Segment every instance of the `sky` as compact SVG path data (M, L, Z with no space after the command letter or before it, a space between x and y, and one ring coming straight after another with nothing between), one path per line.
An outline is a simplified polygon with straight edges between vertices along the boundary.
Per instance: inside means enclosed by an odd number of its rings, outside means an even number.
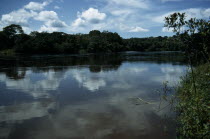
M48 32L53 32L57 31L62 32L73 34L80 33L89 33L89 31L94 30L117 32L124 38L139 37L162 36L168 36L173 35L172 31L164 27L164 17L165 17L175 12L185 12L188 19L195 17L201 19L209 19L210 15L210 0L31 0L0 0L0 31L4 27L13 24L18 24L22 26L25 33L30 33L31 31Z

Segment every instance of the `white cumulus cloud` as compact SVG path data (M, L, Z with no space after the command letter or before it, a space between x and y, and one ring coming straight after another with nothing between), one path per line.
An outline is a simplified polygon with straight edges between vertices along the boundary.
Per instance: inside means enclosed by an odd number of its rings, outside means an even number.
M31 2L23 7L26 9L32 10L36 11L43 10L45 6L46 6L50 3L47 1L46 1L42 3L36 2Z
M78 28L80 30L83 28L84 31L84 27L88 26L88 29L100 29L103 25L104 27L104 23L102 23L103 20L104 22L107 16L106 14L101 12L97 9L93 8L89 8L88 10L81 12L83 13L78 12L77 17L78 18L74 20L71 25L72 29L72 31L77 30L78 32Z
M48 0L42 3L36 2L29 2L28 4L17 10L15 10L7 14L3 14L0 21L1 25L1 29L2 28L11 24L16 24L21 25L23 29L26 33L29 33L33 30L29 27L29 23L30 19L34 19L36 20L43 21L45 17L46 21L47 20L45 16L44 18L44 13L42 12L38 13L38 11L40 11L44 9L44 8L52 1ZM54 18L53 16L52 18Z
M44 25L42 25L39 31L42 32L52 32L59 31L61 27L62 28L67 27L67 24L63 21L60 20L56 12L54 11L41 11L38 15L38 16L34 18L36 20L45 22L44 23Z
M80 17L83 18L88 21L94 24L97 23L98 23L106 18L106 14L104 13L99 12L99 10L98 9L90 8L89 9L83 12L82 13Z
M85 26L86 22L84 19L78 18L72 23L73 28L74 27L80 27Z
M146 29L145 29L141 27L133 27L128 31L131 32L148 32L150 30Z
M149 29L145 29L141 27L138 26L134 27L131 26L131 27L127 25L123 24L121 24L120 23L119 28L121 31L130 32L149 32Z
M56 20L58 19L58 16L56 12L52 11L42 11L37 15L39 16L35 17L36 20L43 21Z
M33 17L37 15L37 13L32 11L27 11L24 9L18 9L20 10L10 12L10 13L2 15L2 16L1 20L2 24L6 25L13 24L18 24L24 26L28 26L28 20Z

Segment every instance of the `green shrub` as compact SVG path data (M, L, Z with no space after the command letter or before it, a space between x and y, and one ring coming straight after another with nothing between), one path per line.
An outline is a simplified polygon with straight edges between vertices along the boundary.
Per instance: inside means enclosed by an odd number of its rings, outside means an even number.
M188 138L186 139L193 138L210 138L209 132L210 130L210 121L209 123L210 117L210 97L209 93L210 89L210 66L209 64L205 64L200 66L195 69L192 75L192 71L185 76L180 86L177 93L178 98L178 102L177 107L178 115L179 129L178 127L179 138Z

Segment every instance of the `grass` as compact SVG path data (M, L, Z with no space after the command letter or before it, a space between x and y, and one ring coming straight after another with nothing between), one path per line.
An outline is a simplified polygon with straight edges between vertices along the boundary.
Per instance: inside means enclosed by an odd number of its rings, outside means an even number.
M205 64L195 68L194 69L193 75L192 72L188 73L183 79L178 89L177 94L178 101L176 109L178 113L178 120L179 126L178 131L179 137L177 138L189 138L187 139L194 138L205 139L210 138L210 133L209 135L210 127L210 93L209 95L210 87L210 66L209 64Z

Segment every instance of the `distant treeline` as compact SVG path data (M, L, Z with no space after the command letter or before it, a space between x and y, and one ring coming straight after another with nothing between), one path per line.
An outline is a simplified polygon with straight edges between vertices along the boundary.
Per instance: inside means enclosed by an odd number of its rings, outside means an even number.
M16 50L14 51L18 53L37 54L47 54L45 53L54 54L65 53L69 54L86 53L104 53L111 52L134 51L183 51L183 46L182 42L177 39L179 38L175 36L171 37L161 37L137 38L123 39L119 34L106 31L101 32L97 30L90 31L89 34L68 34L61 32L56 32L50 33L44 32L40 33L36 31L30 33L29 35L24 33L21 26L13 24L6 27L0 33L0 50L4 50L11 49Z

